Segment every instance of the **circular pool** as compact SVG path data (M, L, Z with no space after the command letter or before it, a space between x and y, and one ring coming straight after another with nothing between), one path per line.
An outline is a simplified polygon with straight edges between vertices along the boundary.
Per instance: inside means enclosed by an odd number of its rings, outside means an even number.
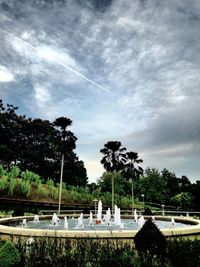
M0 235L3 236L13 235L14 236L29 236L42 237L46 236L51 237L74 238L116 238L129 239L134 237L137 232L140 228L136 222L132 219L122 219L122 225L117 226L117 225L112 224L108 226L104 224L95 224L89 225L88 219L83 219L84 227L81 229L77 229L77 219L68 219L68 230L64 230L64 216L60 216L60 221L58 225L52 225L51 220L52 216L44 215L39 217L40 221L37 223L33 222L34 216L15 217L9 218L0 219ZM200 221L191 218L181 217L173 217L175 221L175 225L172 226L171 217L163 216L155 216L155 222L165 236L200 236ZM26 226L22 226L22 223L25 218L26 222Z

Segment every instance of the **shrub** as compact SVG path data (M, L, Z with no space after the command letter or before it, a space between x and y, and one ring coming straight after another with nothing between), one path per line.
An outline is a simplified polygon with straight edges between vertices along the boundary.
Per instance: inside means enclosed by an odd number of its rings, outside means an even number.
M170 238L167 242L167 257L173 267L179 266L184 267L195 267L200 266L200 253L199 255L200 247L200 240L193 240L177 238Z
M134 238L135 246L137 250L141 256L149 257L151 258L155 256L164 256L166 251L166 241L165 237L157 227L152 221L152 219L148 219L143 226L137 233Z
M10 196L12 196L15 189L16 187L17 189L17 179L15 178L11 178L9 183L8 192Z
M0 165L0 177L6 175L7 175L7 170L4 169L2 165Z
M20 254L19 252L11 241L6 241L2 243L0 249L0 267L5 267L16 266L16 264L18 264L20 260Z
M23 171L21 175L22 179L30 181L30 182L34 182L39 183L40 181L40 176L30 171L26 170L24 173Z
M39 196L40 197L47 197L48 193L46 188L44 187L42 183L39 183L37 189L37 193Z
M8 180L7 176L2 176L0 179L0 190L2 190L2 191L6 189L8 184Z
M20 169L16 166L12 166L9 172L8 173L8 178L11 179L18 178L20 175L20 171L21 173Z
M20 184L20 189L21 193L28 197L30 195L31 191L31 183L27 180L22 180Z

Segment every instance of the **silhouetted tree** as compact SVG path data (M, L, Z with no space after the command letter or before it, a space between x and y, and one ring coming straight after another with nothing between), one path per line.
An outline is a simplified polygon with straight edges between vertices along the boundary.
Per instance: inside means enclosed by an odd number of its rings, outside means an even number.
M47 120L26 118L26 116L19 115L16 113L18 108L8 104L5 108L1 99L0 102L0 162L4 167L9 168L13 165L19 166L22 171L27 169L37 173L45 179L50 177L58 183L60 174L60 155L63 151L66 155L64 161L66 167L64 169L64 180L67 176L67 183L70 184L87 185L87 176L85 167L83 162L79 160L75 153L72 151L75 147L75 142L76 138L72 132L66 130L67 125L72 120L68 119L67 120L60 119L56 120L56 125L61 125L61 130L56 129L56 126Z
M121 142L117 141L108 141L104 146L104 148L99 151L104 155L101 161L101 163L107 171L112 172L116 172L122 170L126 161L126 157L124 151L125 153L126 148L122 147L121 146ZM112 211L114 208L114 176L112 176Z
M143 172L143 168L138 165L144 161L141 159L139 159L138 154L139 153L131 151L126 153L126 162L124 166L124 168L122 172L124 177L129 180L131 181L131 186L132 204L134 209L134 181L138 181L141 174L142 176Z

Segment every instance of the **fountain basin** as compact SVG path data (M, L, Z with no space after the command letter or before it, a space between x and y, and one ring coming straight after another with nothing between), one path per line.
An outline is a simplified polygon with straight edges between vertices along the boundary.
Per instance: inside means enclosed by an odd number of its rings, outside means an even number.
M77 229L68 230L46 229L37 229L33 228L33 229L25 227L20 226L14 227L16 226L8 226L10 225L21 222L26 219L28 225L29 220L33 222L34 216L24 216L22 217L18 217L6 218L0 219L0 235L3 237L8 238L8 236L19 237L17 236L28 237L49 237L72 238L96 238L133 239L138 230L131 230L133 229L127 230L93 230L75 230ZM178 227L172 227L161 229L162 233L166 236L174 236L191 237L195 237L200 238L200 220L190 218L178 217L173 217L177 223L179 222L184 224L184 226ZM172 217L164 216L155 216L155 220L170 221ZM46 215L42 215L44 216L40 216L40 220L51 220L52 216ZM63 214L60 218L64 218Z

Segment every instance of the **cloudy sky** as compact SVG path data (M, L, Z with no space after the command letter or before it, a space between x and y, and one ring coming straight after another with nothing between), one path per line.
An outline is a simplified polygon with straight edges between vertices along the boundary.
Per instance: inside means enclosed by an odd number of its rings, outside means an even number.
M102 174L103 169L100 163L101 155L99 151L107 141L118 140L129 150L138 152L140 157L144 160L143 167L155 167L161 171L165 167L179 176L186 175L192 182L200 178L200 0L194 0L81 0L0 0L0 97L4 102L19 106L19 113L36 118L40 117L51 121L60 116L66 116L73 120L72 130L78 138L76 153L85 163L90 181L95 181Z

